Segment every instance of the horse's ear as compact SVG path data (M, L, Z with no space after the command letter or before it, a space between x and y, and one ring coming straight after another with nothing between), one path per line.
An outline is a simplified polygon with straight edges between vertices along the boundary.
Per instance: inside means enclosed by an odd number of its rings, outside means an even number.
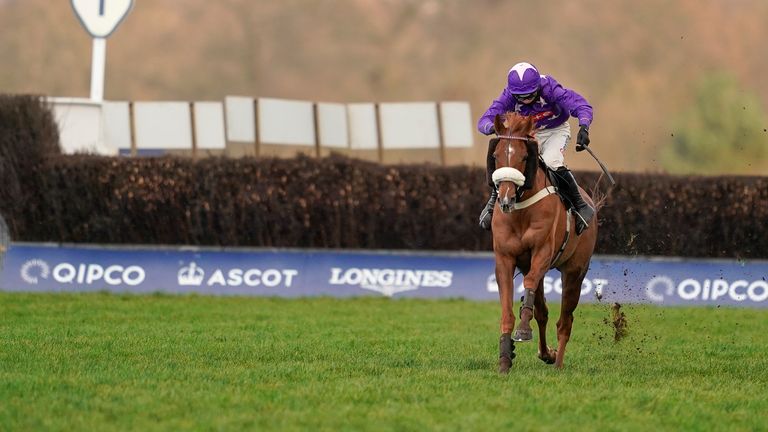
M501 115L497 114L496 114L494 118L494 127L496 134L502 134L505 129Z

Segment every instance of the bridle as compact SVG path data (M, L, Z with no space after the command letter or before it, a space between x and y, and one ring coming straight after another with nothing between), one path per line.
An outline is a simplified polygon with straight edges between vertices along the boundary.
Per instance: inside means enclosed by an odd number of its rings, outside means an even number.
M524 136L516 135L504 134L502 135L497 135L497 138L501 139L505 139L523 141L527 144L532 142L536 142L535 138L531 135ZM525 193L526 189L519 187L519 183L515 188L515 195L516 201L522 200L522 195ZM511 166L512 146L511 142L510 142L506 151L508 159L507 164L509 166ZM541 155L539 155L539 159L541 159Z

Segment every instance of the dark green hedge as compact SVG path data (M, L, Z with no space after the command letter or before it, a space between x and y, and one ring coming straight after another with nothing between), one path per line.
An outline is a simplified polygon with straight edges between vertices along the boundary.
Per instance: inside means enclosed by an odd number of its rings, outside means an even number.
M58 131L51 112L45 105L40 96L28 95L0 95L0 214L4 215L12 233L19 233L24 230L18 225L26 219L40 216L35 211L39 208L38 203L41 199L37 185L39 170L43 168L45 157L60 154Z
M282 159L206 159L195 162L184 158L119 159L81 156L52 159L40 182L47 196L38 204L46 208L46 216L23 234L25 240L77 242L182 244L293 247L479 249L487 244L486 236L470 222L483 198L481 172L475 169L459 168L388 167L341 157ZM469 195L472 188L479 192L474 196Z
M384 166L341 157L318 159L305 157L289 160L267 159L206 159L197 162L180 158L124 159L81 156L52 158L41 175L41 200L27 206L26 211L45 216L24 230L23 240L77 242L343 248L465 250L491 250L490 235L476 226L477 216L487 198L482 169L463 167L444 168L432 166ZM616 174L617 183L600 215L598 253L768 258L768 178L732 177L680 177L645 174ZM577 173L582 184L588 187L597 180L597 173Z
M50 115L35 97L22 97L10 102L0 97L0 208L17 240L57 242L389 249L491 250L491 235L477 227L477 216L487 198L483 168L462 167L443 168L429 165L387 166L342 157L281 159L233 159L211 158L195 161L185 158L114 158L58 155L56 131ZM600 229L598 254L768 258L768 177L687 177L650 174L615 174L618 186L612 191L599 217ZM597 180L597 173L577 173L580 183L587 189Z

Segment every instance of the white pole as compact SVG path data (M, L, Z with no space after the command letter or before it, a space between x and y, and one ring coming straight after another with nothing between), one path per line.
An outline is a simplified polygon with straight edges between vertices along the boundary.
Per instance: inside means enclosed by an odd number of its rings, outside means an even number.
M95 102L103 102L106 53L106 38L93 38L92 51L91 91L91 100Z

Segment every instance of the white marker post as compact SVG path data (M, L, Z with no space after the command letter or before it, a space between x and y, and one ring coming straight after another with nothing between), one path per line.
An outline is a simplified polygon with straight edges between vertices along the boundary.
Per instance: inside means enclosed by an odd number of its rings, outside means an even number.
M124 19L133 7L133 0L71 0L71 4L76 15L85 29L93 36L92 53L91 92L91 100L98 103L103 101L106 54L106 39Z

